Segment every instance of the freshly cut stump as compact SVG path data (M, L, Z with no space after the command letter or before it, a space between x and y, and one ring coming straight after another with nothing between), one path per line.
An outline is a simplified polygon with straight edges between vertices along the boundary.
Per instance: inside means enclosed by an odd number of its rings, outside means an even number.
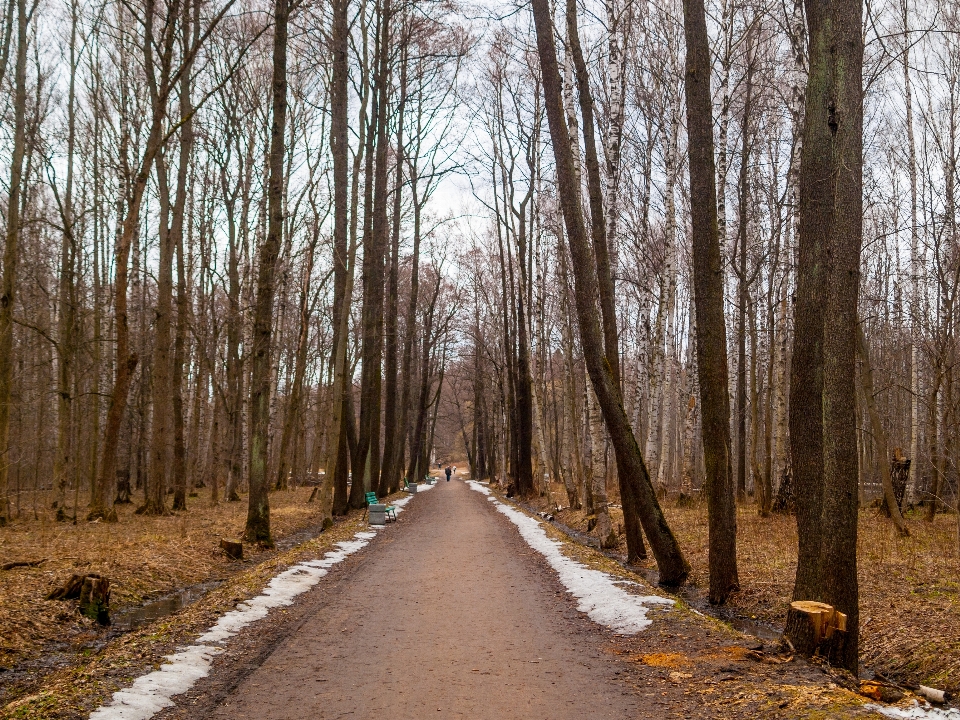
M784 634L790 641L797 652L805 656L820 655L829 659L839 658L847 636L847 616L828 604L814 601L793 601L788 611Z

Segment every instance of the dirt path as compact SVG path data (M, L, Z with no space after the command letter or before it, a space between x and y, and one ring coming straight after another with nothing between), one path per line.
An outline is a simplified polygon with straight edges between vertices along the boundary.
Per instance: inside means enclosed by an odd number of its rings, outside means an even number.
M171 716L269 720L304 718L517 718L590 718L658 717L644 714L621 674L629 671L626 663L602 650L608 634L577 612L550 570L520 538L515 527L461 481L443 482L411 503L396 526L379 535L333 583L311 609L256 669L226 684L215 708L172 711Z
M454 480L413 498L395 524L376 534L367 546L333 566L316 587L232 637L213 661L211 672L153 720L281 720L350 718L356 720L446 718L547 719L725 720L735 717L793 720L880 717L863 706L863 699L837 686L819 669L679 605L650 609L652 624L634 635L617 635L582 614L545 559L522 539L518 527L482 494ZM601 555L572 543L566 549L587 563L611 563ZM646 585L634 584L638 594L650 594Z

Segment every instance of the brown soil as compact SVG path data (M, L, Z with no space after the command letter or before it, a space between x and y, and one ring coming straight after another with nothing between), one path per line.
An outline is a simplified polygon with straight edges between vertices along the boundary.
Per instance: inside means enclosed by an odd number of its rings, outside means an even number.
M598 626L581 613L540 555L524 543L513 524L462 482L443 483L413 501L395 526L386 529L286 612L276 613L242 634L214 663L214 672L159 717L180 719L227 718L266 720L351 717L358 718L661 718L798 717L848 718L863 713L861 699L834 686L819 670L771 650L750 650L750 640L720 624L680 607L653 612L653 625L634 637L621 637ZM610 566L610 560L572 544L569 551L587 562Z
M900 539L889 521L872 508L861 510L858 548L861 609L861 661L865 668L909 684L925 684L960 693L960 565L956 515L938 515L932 524L923 521L919 513L906 513L912 536ZM725 611L747 620L781 628L791 598L796 567L797 542L795 518L788 516L759 517L753 504L738 508L738 557L741 591L733 595ZM666 516L693 568L690 583L699 589L708 587L706 507L699 501L680 508L672 499L663 503ZM556 519L574 530L586 532L588 519L583 512L557 511ZM554 500L567 504L562 486L553 485ZM622 522L622 511L617 506L610 509L615 528ZM624 541L614 552L626 553ZM651 560L644 566L655 568ZM546 498L540 504L546 510Z

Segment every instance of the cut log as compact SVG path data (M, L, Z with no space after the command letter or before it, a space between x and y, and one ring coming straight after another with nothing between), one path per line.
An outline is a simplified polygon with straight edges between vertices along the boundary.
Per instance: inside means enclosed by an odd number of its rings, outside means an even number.
M38 559L40 560L22 561L13 561L0 566L0 570L5 571L11 570L20 567L36 567L46 561L46 559Z
M919 685L917 693L929 701L940 704L946 703L949 698L948 694L946 691L922 685Z
M839 657L846 640L847 616L826 603L811 601L796 601L791 603L788 613L784 634L799 654L810 657L820 655L831 661Z
M221 538L219 545L224 551L229 558L236 560L243 560L243 548L242 543L230 541Z
M100 625L109 625L110 580L104 577L89 575L83 579L79 600L79 608L82 614L97 621Z
M904 692L897 687L889 683L875 679L861 681L859 687L859 694L884 703L892 703L897 702L904 697Z

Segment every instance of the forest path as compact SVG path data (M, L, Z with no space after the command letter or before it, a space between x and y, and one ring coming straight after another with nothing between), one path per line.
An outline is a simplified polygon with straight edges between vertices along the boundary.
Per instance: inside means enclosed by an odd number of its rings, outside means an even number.
M389 718L393 720L436 718L639 718L638 700L621 675L627 664L603 649L610 635L579 612L541 556L523 541L514 525L462 480L442 482L407 506L399 521L356 555L358 560L307 614L300 615L301 625L287 634L255 669L227 684L215 708L177 708L171 716L269 720L304 718Z

